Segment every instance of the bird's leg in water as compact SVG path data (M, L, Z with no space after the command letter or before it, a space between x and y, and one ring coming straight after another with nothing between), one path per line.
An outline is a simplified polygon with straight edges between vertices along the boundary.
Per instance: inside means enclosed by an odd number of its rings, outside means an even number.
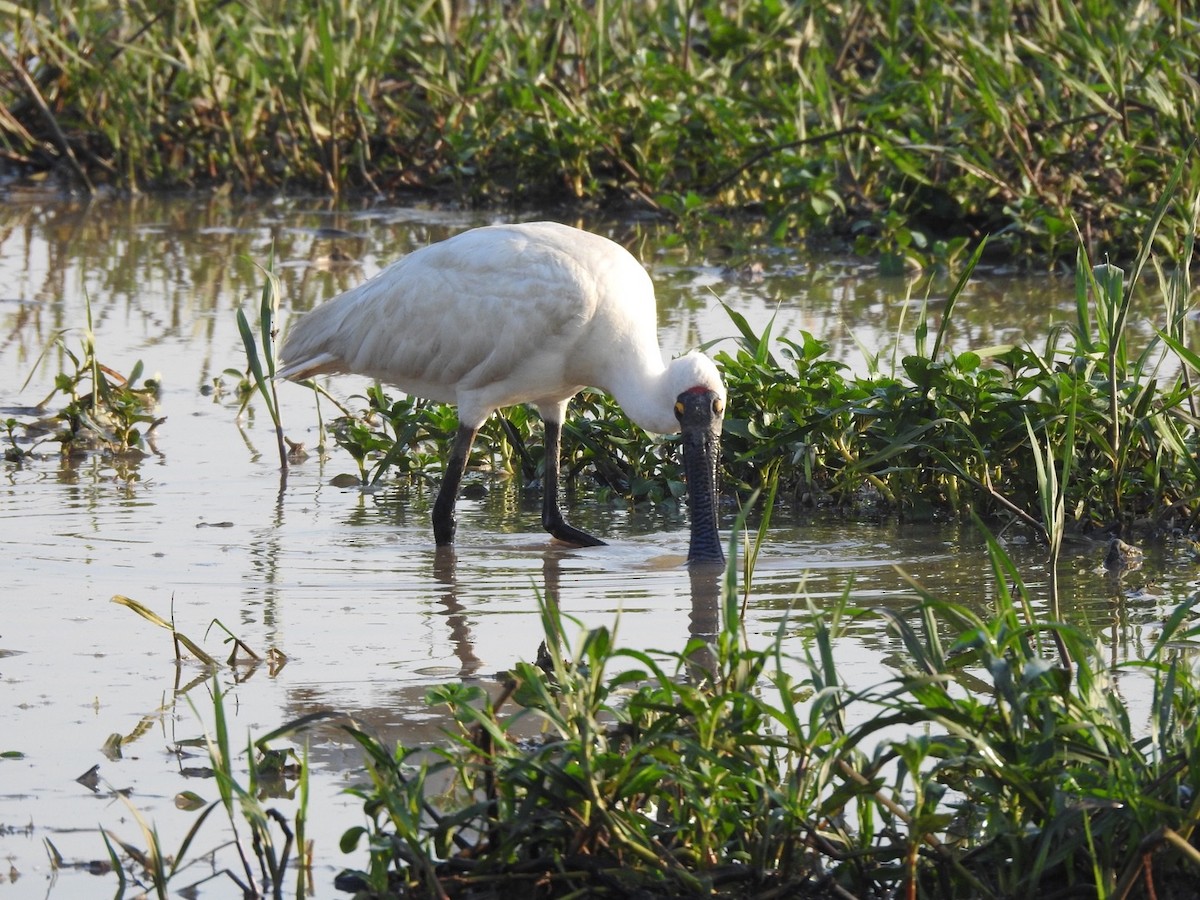
M433 509L432 518L436 546L450 545L453 541L456 527L455 507L462 480L477 430L460 424L446 467L442 483Z
M559 540L580 546L603 546L605 542L570 525L564 518L558 505L558 484L560 471L561 433L561 423L547 420L544 423L545 435L542 520L544 529Z

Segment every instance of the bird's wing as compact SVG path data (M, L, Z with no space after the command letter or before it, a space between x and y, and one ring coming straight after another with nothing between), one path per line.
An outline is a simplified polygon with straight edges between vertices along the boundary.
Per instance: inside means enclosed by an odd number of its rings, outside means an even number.
M499 394L518 395L506 402L538 398L538 392L566 388L561 371L583 337L598 303L598 289L586 266L559 246L514 229L478 229L410 254L361 285L316 308L293 326L281 352L286 377L305 377L323 373L354 372L397 385L408 393L454 403L464 391L481 391L494 384Z

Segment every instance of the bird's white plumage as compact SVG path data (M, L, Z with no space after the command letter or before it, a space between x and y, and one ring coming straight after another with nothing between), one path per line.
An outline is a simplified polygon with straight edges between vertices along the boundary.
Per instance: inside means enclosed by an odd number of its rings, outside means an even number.
M717 391L724 402L724 388L714 364L703 354L690 354L664 366L659 347L654 289L644 267L621 246L603 237L556 223L543 222L478 228L415 252L305 316L292 329L282 349L282 377L297 378L352 371L395 385L411 395L458 404L461 423L475 428L496 408L523 402L535 403L542 415L560 422L568 399L585 386L611 393L630 417L648 431L665 433L679 430L673 412L676 395L694 386Z
M432 513L435 542L442 547L454 542L455 504L477 429L494 409L522 402L535 403L546 425L542 526L556 538L582 547L604 542L568 524L557 502L562 422L569 398L587 385L610 392L632 420L650 432L680 432L692 514L689 563L706 564L723 562L717 519L716 482L725 390L714 363L696 352L664 364L657 338L656 306L652 284L643 267L616 242L555 222L480 228L414 252L361 285L320 306L293 326L282 348L283 365L278 374L293 379L351 371L394 384L410 394L458 405L459 425Z

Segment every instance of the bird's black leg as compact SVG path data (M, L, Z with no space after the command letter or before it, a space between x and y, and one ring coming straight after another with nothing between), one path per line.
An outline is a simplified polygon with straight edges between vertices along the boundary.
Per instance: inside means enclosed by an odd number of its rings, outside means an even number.
M460 425L446 467L443 480L433 508L432 518L436 546L446 546L453 542L456 526L455 506L472 445L477 433L476 429Z
M561 423L547 419L544 423L545 434L542 520L544 529L559 540L580 546L603 546L605 542L570 525L564 518L558 505L558 485L560 470Z

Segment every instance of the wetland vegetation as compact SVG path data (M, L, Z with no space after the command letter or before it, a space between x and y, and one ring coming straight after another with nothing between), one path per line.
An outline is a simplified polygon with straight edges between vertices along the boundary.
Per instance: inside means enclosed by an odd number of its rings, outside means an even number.
M987 234L992 250L1040 267L1074 259L1078 231L1091 257L1129 258L1172 170L1196 139L1200 62L1194 9L1172 0L1060 2L855 2L814 4L664 0L595 4L574 0L529 5L451 0L201 2L182 4L49 0L40 4L0 3L7 34L0 71L0 136L8 165L23 173L53 172L81 190L213 187L248 191L419 192L470 203L592 203L676 217L684 230L703 228L709 218L737 217L766 239L835 239L898 266L944 262ZM1188 216L1171 215L1156 239L1166 252L1179 255ZM1186 197L1200 187L1194 159L1179 186Z
M50 3L8 5L0 127L8 166L28 181L48 172L82 191L194 187L255 191L405 192L469 203L587 203L672 217L685 235L739 221L744 241L813 239L871 254L886 271L945 268L957 286L913 307L914 353L889 357L877 347L859 375L829 357L820 335L757 329L728 308L740 346L716 354L729 386L724 483L762 522L754 539L732 538L730 569L712 576L720 629L672 655L622 649L616 628L579 629L544 602L545 653L507 673L497 692L453 680L429 694L459 725L440 746L393 746L356 728L371 780L356 789L365 817L342 841L360 860L337 884L364 897L748 896L957 898L1190 896L1200 858L1195 596L1178 601L1143 658L1110 666L1094 633L1062 620L1053 572L1064 542L1080 533L1191 542L1200 516L1193 269L1200 182L1194 147L1200 53L1185 3L1024 3L683 4L297 3ZM987 617L925 593L908 613L800 601L773 641L754 647L742 626L757 550L775 504L842 515L975 520L988 541L997 597ZM235 881L245 894L306 895L305 802L290 822L262 799L263 763L310 722L299 720L247 746L248 781L236 774L218 686L215 734L207 746L219 794L170 860L149 825L141 848L102 838L120 876L167 897L211 810L248 832ZM6 466L36 466L47 442L77 453L135 454L158 421L156 382L108 368L88 329L82 345L59 344L74 370L60 372L47 414L7 418ZM1034 343L956 349L945 339L957 298L984 253L1038 267L1074 267L1076 318ZM604 396L583 394L564 436L572 476L630 504L673 504L685 489L670 442L646 440ZM333 406L330 436L355 459L361 483L433 475L454 427L453 411L368 389L358 405ZM286 429L271 383L279 286L268 270L259 306L238 319L248 363L222 375L247 403L266 406L287 468ZM879 681L861 685L837 670L832 648L846 622L875 616L903 648ZM513 409L481 436L477 462L536 479L540 452L533 416ZM1050 561L1045 614L993 532L1022 530L1044 544ZM1135 716L1117 688L1132 672L1151 683L1150 715ZM1138 290L1160 298L1145 340L1132 340L1131 311ZM303 785L303 753L284 756ZM802 654L783 649L791 632L803 636Z
M371 777L357 790L367 823L347 830L342 849L364 860L340 876L338 886L363 896L566 896L584 889L598 895L1013 897L1052 891L1105 897L1182 896L1200 857L1193 845L1198 820L1193 597L1178 603L1142 659L1110 666L1094 634L1063 620L1052 603L1043 614L1000 543L990 543L997 595L987 616L927 594L908 613L800 601L773 641L756 648L741 628L759 542L767 532L769 501L748 548L734 533L729 571L711 574L721 629L672 655L623 649L616 628L578 629L545 605L545 654L508 672L498 694L475 683L449 682L428 697L460 724L441 746L393 746L355 727ZM1057 555L1069 534L1115 530L1184 541L1194 533L1196 426L1191 381L1200 367L1187 326L1187 257L1150 275L1148 248L1121 270L1079 257L1075 318L1034 345L955 352L945 338L979 247L945 300L913 307L914 354L874 357L868 372L856 376L828 357L817 337L756 331L734 309L726 310L741 345L719 355L735 410L727 424L725 482L751 509L757 491L792 507L826 505L844 515L978 517L980 529L1026 530ZM291 778L304 779L303 753L269 746L297 737L310 722L293 722L232 751L216 687L217 724L208 749L219 798L201 807L228 820L241 855L240 870L223 872L247 893L305 895L303 831L312 809L287 819L263 795L264 767L282 758ZM357 459L363 481L430 476L453 427L453 410L388 396L375 386L330 421L333 438ZM572 419L574 476L634 503L671 503L682 489L670 444L641 438L606 399L586 394ZM89 331L55 383L62 396L57 437L70 452L126 454L144 440L139 423L153 422L152 394L108 368ZM287 433L270 386L279 282L267 272L258 304L237 316L248 365L226 373L246 403L263 403ZM218 819L204 812L173 854L144 826L144 848L105 834L112 865L133 883L168 895ZM874 617L902 646L885 678L864 684L839 672L831 649L847 623ZM481 462L537 477L537 426L517 409L480 444ZM1132 285L1155 282L1163 298L1148 347L1131 343ZM1134 717L1114 686L1133 672L1151 683L1150 719ZM8 423L11 465L38 466L40 453L17 419ZM1151 211L1144 249L1170 202L1166 197ZM794 633L803 639L798 657L781 642Z

